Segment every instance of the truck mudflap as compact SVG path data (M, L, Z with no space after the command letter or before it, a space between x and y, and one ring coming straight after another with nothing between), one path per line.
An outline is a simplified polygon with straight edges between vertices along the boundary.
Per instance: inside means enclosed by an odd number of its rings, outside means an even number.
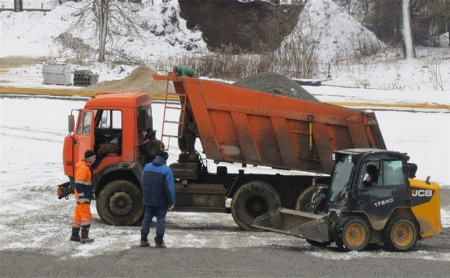
M253 226L265 230L296 236L318 242L329 242L330 240L328 234L328 215L320 215L282 208L260 216L255 219Z

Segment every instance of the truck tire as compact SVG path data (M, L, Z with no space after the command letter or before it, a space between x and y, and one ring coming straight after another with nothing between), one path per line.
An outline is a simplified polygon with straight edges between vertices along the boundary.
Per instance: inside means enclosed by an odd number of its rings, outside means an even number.
M97 211L100 216L105 223L112 225L124 226L136 224L143 215L144 207L142 203L142 194L138 186L131 182L126 180L115 180L105 185L98 195L96 203Z
M382 238L384 245L387 250L394 251L400 251L402 252L407 251L413 247L417 240L418 233L416 225L409 219L405 217L398 216L392 218L387 224L382 233Z
M314 187L312 186L308 186L299 196L295 204L295 210L306 212L307 211L311 201L311 198L314 192Z
M303 190L297 199L295 206L295 210L312 213L319 213L326 212L326 202L328 191L328 185L320 184L314 186L310 186Z
M232 216L238 226L247 231L257 231L259 229L252 226L253 223L256 217L277 209L281 207L281 202L280 197L276 190L266 183L258 181L251 181L241 186L233 196L231 204L231 208Z
M343 219L342 219L337 230L337 233L335 237L335 241L337 246L340 250L346 251L350 250L355 251L360 251L366 248L368 244L370 237L370 230L367 222L363 219L359 217L348 217Z

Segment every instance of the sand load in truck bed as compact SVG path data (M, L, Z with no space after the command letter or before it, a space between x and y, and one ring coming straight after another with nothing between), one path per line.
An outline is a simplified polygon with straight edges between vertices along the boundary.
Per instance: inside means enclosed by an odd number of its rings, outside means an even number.
M197 133L207 158L217 161L245 163L251 165L260 165L283 169L300 170L329 174L333 168L332 152L339 149L372 147L385 149L385 145L374 113L368 113L356 110L252 90L235 86L196 78L178 77L171 72L168 76L155 76L155 78L173 81L176 93L187 98L187 113L191 113L195 123Z
M272 93L289 97L296 98L307 101L318 103L320 103L320 101L308 92L295 81L285 76L272 72L264 72L258 74L246 77L235 82L233 85L239 87L246 88L259 91L264 92Z

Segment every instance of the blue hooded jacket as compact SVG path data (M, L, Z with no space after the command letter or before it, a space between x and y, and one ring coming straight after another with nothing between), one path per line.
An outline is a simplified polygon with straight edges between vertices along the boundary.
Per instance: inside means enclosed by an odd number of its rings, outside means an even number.
M172 171L169 166L166 165L166 160L160 156L156 156L153 162L146 164L143 170L142 177L143 204L148 205L160 207L168 207L175 204L175 196L174 179Z

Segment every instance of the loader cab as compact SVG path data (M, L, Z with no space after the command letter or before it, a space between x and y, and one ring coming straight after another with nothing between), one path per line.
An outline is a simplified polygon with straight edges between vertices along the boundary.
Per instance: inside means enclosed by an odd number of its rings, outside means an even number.
M410 203L407 160L406 156L400 153L375 149L353 149L340 151L335 153L335 166L332 175L332 179L330 187L330 193L328 197L328 208L345 212L359 212L366 215L372 224L379 223L381 226L383 221L387 220L394 209L401 207L408 207ZM373 177L369 177L371 170ZM368 180L372 180L369 184Z

